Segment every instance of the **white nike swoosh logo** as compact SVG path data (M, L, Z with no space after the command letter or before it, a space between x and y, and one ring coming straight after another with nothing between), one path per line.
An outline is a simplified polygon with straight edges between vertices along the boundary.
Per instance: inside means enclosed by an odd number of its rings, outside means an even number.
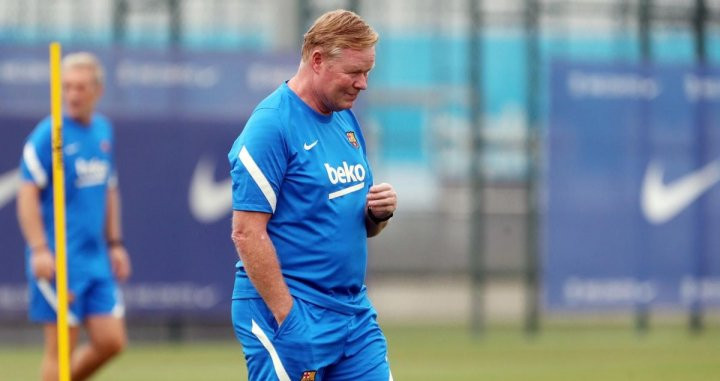
M20 183L19 169L15 169L0 175L0 209L11 202L16 196Z
M646 171L641 192L641 206L643 213L648 221L654 224L662 224L672 219L685 209L703 194L720 181L720 159L716 159L699 169L683 176L668 184L663 183L664 170L661 164L655 160L650 162Z
M316 140L310 144L305 143L304 146L304 148L305 150L309 150L313 148L318 142L318 140Z
M72 155L78 152L80 148L80 143L76 142L74 143L72 143L65 146L64 151L66 155Z
M218 182L215 181L214 176L215 165L213 160L204 157L199 160L197 164L191 180L189 194L189 205L190 211L194 218L203 223L212 223L218 221L230 212L232 208L232 180L230 179Z

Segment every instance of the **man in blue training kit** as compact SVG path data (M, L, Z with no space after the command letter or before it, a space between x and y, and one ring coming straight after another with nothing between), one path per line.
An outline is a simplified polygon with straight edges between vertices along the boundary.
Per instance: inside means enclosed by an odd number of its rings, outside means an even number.
M113 159L113 138L110 123L105 117L94 112L95 106L102 94L103 70L96 57L88 53L75 53L64 57L62 64L62 90L66 108L62 120L66 202L67 254L71 356L71 379L84 380L124 348L126 341L123 306L114 277L123 282L131 273L130 262L122 242L119 198ZM30 320L44 324L45 347L41 371L43 381L58 380L58 360L56 314L54 221L51 144L51 121L49 117L41 121L31 134L24 147L21 164L22 182L18 195L18 218L22 232L27 243L26 258L30 297ZM79 323L87 329L89 341L86 345L76 347Z
M232 306L234 330L243 347L250 380L313 381L330 380L392 381L387 358L387 344L364 286L367 258L367 238L377 235L387 224L397 205L397 196L392 186L385 183L375 185L366 154L365 139L351 108L359 93L367 88L368 75L375 62L375 45L379 35L354 12L335 10L319 17L304 36L301 61L296 75L284 83L257 106L229 153L233 186L233 215L232 238L239 254Z

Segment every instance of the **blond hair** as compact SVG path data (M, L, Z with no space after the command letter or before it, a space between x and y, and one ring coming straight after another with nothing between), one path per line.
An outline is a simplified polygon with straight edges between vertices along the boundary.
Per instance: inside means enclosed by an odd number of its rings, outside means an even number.
M307 63L313 50L318 47L322 50L322 53L332 57L336 57L346 48L359 50L371 47L375 45L379 37L372 27L368 24L357 14L348 10L338 9L324 14L319 17L304 35L304 40L302 48L302 61Z
M78 68L84 68L92 71L96 80L99 85L102 85L104 81L104 69L98 58L94 54L87 52L78 52L76 53L72 53L65 56L62 61L62 66L63 70Z

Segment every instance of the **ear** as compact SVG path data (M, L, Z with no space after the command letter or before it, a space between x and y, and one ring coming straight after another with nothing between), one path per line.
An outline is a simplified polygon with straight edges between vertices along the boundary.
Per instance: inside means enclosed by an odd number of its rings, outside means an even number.
M315 49L311 52L309 62L310 60L310 65L315 73L319 73L320 70L325 61L324 57L321 50L319 49Z

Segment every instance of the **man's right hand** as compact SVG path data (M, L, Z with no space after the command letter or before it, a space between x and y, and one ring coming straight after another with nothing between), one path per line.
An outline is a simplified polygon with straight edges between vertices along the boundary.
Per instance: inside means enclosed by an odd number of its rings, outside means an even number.
M45 279L49 280L52 279L55 273L55 260L51 252L46 246L35 250L31 253L30 265L34 276L39 279Z
M282 325L289 314L291 310L294 303L294 301L290 295L288 293L289 299L289 305L288 302L284 302L280 305L281 311L277 313L273 312L273 314L277 323L278 323L278 327Z

